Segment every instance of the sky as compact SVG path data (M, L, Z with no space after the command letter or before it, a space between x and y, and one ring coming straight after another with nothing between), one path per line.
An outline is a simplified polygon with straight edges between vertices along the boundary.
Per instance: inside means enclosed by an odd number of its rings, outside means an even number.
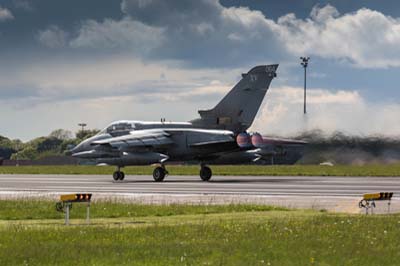
M219 0L85 0L0 0L0 135L27 141L36 137L48 135L52 130L60 128L78 131L78 123L85 122L89 128L103 128L112 121L124 119L159 121L161 117L169 121L187 121L198 117L197 110L211 108L240 80L240 75L256 65L279 63L278 76L272 83L251 130L270 135L291 136L306 130L320 129L327 133L338 131L350 134L400 136L400 91L398 87L400 79L400 5L395 0L343 0L325 1L303 0L293 1ZM308 69L308 114L303 116L303 72L299 56L311 56Z

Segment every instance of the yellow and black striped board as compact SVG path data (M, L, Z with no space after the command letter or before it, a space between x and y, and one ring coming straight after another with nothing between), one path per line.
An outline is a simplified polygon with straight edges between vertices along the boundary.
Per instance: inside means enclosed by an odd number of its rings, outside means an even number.
M60 200L64 202L88 202L91 200L92 194L90 193L84 193L80 194L72 194L62 195L60 196Z
M393 194L392 192L378 192L380 193L376 193L364 194L363 197L364 200L390 200L392 198Z

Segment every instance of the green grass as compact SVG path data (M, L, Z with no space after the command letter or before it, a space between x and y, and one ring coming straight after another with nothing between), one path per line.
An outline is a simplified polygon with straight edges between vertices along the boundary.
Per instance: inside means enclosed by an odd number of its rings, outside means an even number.
M180 204L160 205L146 205L120 202L109 200L102 200L91 204L90 214L91 218L143 217L154 216L160 217L176 215L190 215L220 213L245 212L281 210L288 210L282 207L275 207L263 205L235 205L231 204L225 205L184 205ZM0 220L21 220L44 219L63 219L64 214L55 211L55 201L32 199L33 200L25 199L21 200L0 200ZM71 218L84 218L86 214L86 203L74 203L71 212Z
M211 166L214 175L261 175L280 176L284 175L311 176L400 176L400 164L372 164L363 166L341 165L331 166L307 165L277 166L243 165L231 165L223 166L219 165ZM115 169L114 167L106 166L17 166L0 167L0 174L91 174L103 174L110 175ZM187 166L167 165L167 169L171 175L198 175L199 167L194 165ZM154 167L150 166L128 166L122 170L129 175L151 175Z
M20 207L16 201L0 201L0 209L6 209L0 215L0 265L397 265L400 260L400 215L379 215L373 216L334 214L310 211L277 209L265 206L249 205L205 206L178 205L166 206L138 205L121 204L114 202L98 202L92 204L92 226L83 225L83 220L72 219L72 226L62 226L62 219L52 220L51 213L55 210L46 210L52 202L42 201L44 208L32 203L25 211L39 214L31 217L40 217L40 220L26 220L23 213L13 214L15 220L9 220L10 209ZM80 204L75 204L71 213L85 211L74 207ZM127 210L135 212L133 216L128 215Z

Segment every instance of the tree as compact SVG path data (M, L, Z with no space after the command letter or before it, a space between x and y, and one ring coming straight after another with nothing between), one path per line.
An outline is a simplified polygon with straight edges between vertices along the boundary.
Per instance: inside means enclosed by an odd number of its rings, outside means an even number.
M31 146L24 148L22 151L12 154L11 159L15 160L17 159L22 160L32 160L37 158L37 152L33 146Z
M51 132L49 136L36 138L25 143L17 139L15 140L11 140L5 137L0 136L0 157L7 159L11 157L11 159L18 159L22 160L27 159L34 160L48 156L66 154L66 152L83 140L95 135L100 131L96 129L88 130L81 130L76 134L76 138L73 138L73 135L70 131L62 129L58 129Z
M60 140L69 140L73 138L73 136L72 132L67 130L61 129L57 129L53 131L52 131L49 136L50 137L56 138Z
M94 129L90 130L81 130L76 133L76 135L77 139L82 140L89 138L97 134L100 131L97 129Z
M17 140L11 140L5 137L1 136L0 137L0 158L7 159L9 159L11 155L22 149L23 145L23 144L20 140L16 139Z

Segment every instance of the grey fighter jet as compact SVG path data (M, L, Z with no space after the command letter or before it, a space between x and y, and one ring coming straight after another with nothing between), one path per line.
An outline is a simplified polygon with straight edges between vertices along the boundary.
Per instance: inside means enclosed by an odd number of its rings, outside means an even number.
M213 173L207 165L215 163L247 163L259 160L274 153L277 147L283 143L287 146L303 146L303 142L295 141L275 140L267 139L258 134L251 134L246 131L251 125L257 113L272 80L276 75L278 64L272 65L262 65L252 68L248 73L242 74L242 78L220 102L212 109L199 111L200 118L187 122L148 122L127 120L114 122L94 136L82 142L71 151L73 157L95 160L99 164L115 165L117 169L113 174L113 180L123 180L125 175L121 170L122 167L130 165L143 165L158 164L153 173L154 181L161 182L168 173L165 166L168 162L196 162L200 164L200 176L203 181L209 181Z

